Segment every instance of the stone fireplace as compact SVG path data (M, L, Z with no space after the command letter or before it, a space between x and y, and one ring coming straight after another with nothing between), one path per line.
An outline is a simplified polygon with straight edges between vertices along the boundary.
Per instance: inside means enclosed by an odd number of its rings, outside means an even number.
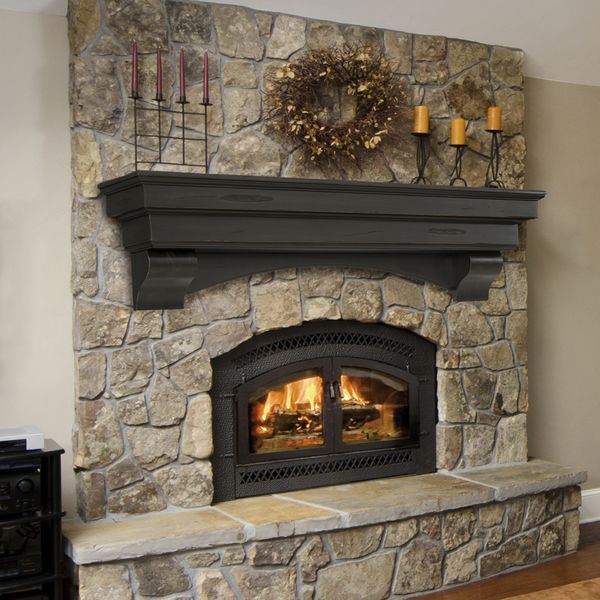
M349 167L342 173L318 169L272 131L262 110L268 72L307 48L363 40L380 45L397 63L415 102L424 95L432 116L432 156L427 173L434 185L448 182L453 158L447 143L450 115L460 114L471 121L462 173L472 187L483 184L486 167L485 110L493 101L506 107L505 140L502 147L501 176L510 189L524 187L522 52L470 42L269 14L239 7L167 0L135 0L124 8L115 0L71 0L69 16L72 59L73 160L73 270L77 403L74 441L80 522L66 524L67 551L75 566L82 599L109 592L120 598L193 594L203 598L275 598L398 597L460 583L551 558L577 548L580 471L530 459L527 454L527 296L525 227L504 247L484 300L463 299L438 280L416 277L413 271L336 260L256 269L193 287L194 274L186 273L182 308L141 306L135 258L124 223L107 216L112 211L97 185L133 171L132 114L126 99L129 45L136 39L149 73L157 44L168 50L164 86L174 95L175 50L184 46L190 59L190 95L201 95L201 53L210 51L212 103L208 126L211 173L406 184L414 176L415 148L407 110L394 143L385 143L361 169ZM140 80L147 97L153 82Z

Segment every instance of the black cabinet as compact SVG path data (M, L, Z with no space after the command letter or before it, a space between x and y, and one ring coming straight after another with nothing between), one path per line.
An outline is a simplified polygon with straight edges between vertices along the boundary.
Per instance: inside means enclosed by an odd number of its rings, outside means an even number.
M44 450L23 451L0 454L0 599L61 600L63 591L61 519L64 515L61 503L61 481L60 460L64 450L52 440L46 440Z

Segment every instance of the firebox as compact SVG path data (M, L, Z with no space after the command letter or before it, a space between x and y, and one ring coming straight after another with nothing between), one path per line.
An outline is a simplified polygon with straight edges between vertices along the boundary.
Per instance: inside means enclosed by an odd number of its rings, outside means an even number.
M340 321L310 323L257 336L234 350L214 360L212 400L214 453L212 458L216 501L395 475L423 473L435 471L435 345L411 332L384 325Z

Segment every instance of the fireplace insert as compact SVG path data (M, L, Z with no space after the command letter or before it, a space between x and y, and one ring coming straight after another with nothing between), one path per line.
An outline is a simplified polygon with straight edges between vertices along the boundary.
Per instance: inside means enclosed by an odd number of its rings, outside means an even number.
M311 323L258 336L213 361L212 401L214 453L212 458L216 501L395 475L431 472L435 470L435 345L410 332L383 325L338 321Z

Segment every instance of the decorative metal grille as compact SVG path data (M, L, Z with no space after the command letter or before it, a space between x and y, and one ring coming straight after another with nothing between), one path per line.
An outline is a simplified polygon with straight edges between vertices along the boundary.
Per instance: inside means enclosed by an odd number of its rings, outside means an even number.
M359 346L382 349L411 359L416 354L416 349L411 345L392 339L376 335L352 332L323 332L293 336L260 346L236 358L235 365L239 368L256 361L278 353L305 347L329 345Z
M316 459L304 462L280 466L262 466L240 468L238 472L238 480L240 485L254 484L263 482L335 473L352 470L368 469L395 464L402 464L412 462L414 452L410 449L388 451L380 454L328 459Z

